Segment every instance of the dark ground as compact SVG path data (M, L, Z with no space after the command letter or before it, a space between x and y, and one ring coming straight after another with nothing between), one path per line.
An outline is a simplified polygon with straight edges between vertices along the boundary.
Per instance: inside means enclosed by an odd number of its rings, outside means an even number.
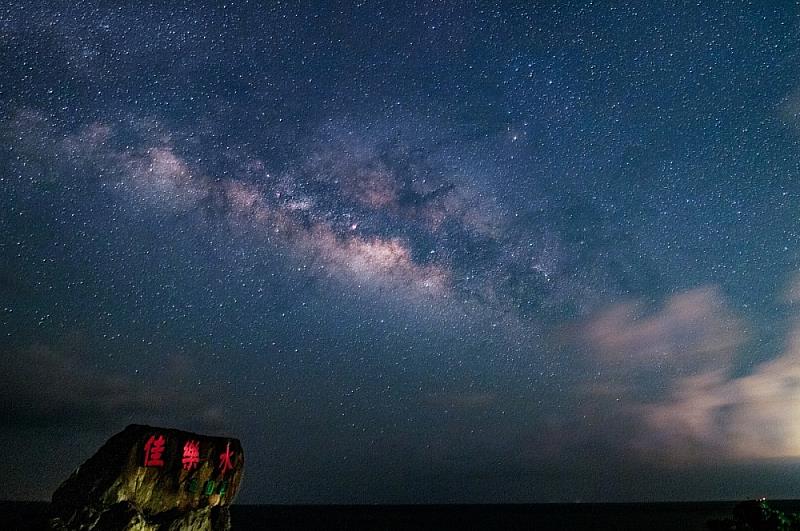
M688 531L705 529L705 522L710 519L730 516L736 502L726 502L629 504L546 504L524 505L448 505L410 506L298 506L234 505L232 509L233 531L271 530L374 530L472 529L537 530L579 530L583 529L628 531L639 530L658 531L677 530ZM4 530L39 530L45 520L48 504L43 502L0 502L0 521ZM770 504L781 510L794 511L800 508L800 503L793 501L777 501Z

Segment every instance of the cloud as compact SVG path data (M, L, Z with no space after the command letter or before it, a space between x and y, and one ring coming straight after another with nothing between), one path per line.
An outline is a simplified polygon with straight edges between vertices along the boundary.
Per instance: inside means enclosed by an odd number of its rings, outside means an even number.
M645 458L665 464L677 464L800 457L800 321L791 330L785 351L771 360L756 365L746 374L737 376L734 364L737 352L743 347L748 323L733 314L717 287L707 286L672 295L661 310L649 316L644 315L640 304L629 302L617 304L601 312L585 325L583 339L595 355L602 368L603 379L587 388L597 413L607 416L609 432L625 425L625 441L614 441ZM794 300L797 292L795 283L789 291L787 300ZM662 392L651 392L655 384Z
M783 300L790 304L795 304L800 302L800 276L799 276L790 282L788 287L786 290Z
M0 381L0 412L7 426L64 426L106 429L110 425L125 424L132 421L159 424L169 424L189 418L199 427L217 431L222 425L222 411L201 393L176 384L168 378L178 371L169 371L166 377L158 377L148 380L136 379L120 373L102 371L87 362L85 353L78 353L66 345L53 346L35 343L27 348L7 349L2 353L6 362Z
M686 460L714 457L723 459L790 458L800 457L800 323L792 332L786 351L777 358L757 365L749 375L733 377L724 369L681 378L674 393L661 403L643 405L639 411L648 428L646 435L640 439L639 445L647 449L655 439L663 449Z
M586 342L605 364L622 366L628 369L639 369L645 367L671 368L683 374L718 367L727 367L736 349L745 339L743 323L729 309L718 288L710 285L672 295L665 303L662 309L651 315L646 315L642 303L625 302L614 305L602 311L588 322L583 329L583 336Z

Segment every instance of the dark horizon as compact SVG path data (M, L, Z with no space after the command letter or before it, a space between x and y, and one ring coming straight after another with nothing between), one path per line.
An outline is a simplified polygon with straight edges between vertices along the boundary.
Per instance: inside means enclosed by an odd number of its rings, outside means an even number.
M373 529L377 524L383 529L463 529L466 524L473 529L530 529L532 525L541 530L576 529L612 529L616 531L648 529L652 531L695 530L707 529L707 522L729 518L736 504L732 502L709 502L705 503L662 503L640 504L621 503L599 504L479 505L447 505L443 506L421 505L387 506L266 506L234 504L231 508L233 529L240 531L263 529ZM44 522L42 515L45 502L0 502L0 517L10 529L31 531L39 529ZM795 511L799 506L797 501L771 502L771 507L784 511Z
M800 186L800 8L793 4L707 2L650 7L569 2L311 2L304 6L187 4L119 6L89 0L70 5L0 3L0 201L0 447L6 498L43 500L109 437L134 422L239 438L247 456L241 503L507 503L792 498L800 484Z

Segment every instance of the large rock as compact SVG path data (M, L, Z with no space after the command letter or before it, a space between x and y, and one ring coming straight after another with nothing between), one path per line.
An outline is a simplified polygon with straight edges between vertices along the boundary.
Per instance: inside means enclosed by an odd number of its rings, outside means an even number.
M50 528L54 530L151 531L179 530L188 531L214 531L230 529L229 507L237 492L242 478L244 463L242 447L237 439L205 436L179 430L138 425L131 425L107 441L95 454L75 471L53 494L51 507Z

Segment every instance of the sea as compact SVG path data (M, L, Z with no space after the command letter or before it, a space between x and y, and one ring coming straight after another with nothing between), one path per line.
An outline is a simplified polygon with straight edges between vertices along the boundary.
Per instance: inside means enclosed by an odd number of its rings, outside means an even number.
M605 530L630 531L682 531L707 530L708 520L730 518L736 501L714 502L642 503L575 503L492 505L371 505L345 506L312 505L302 506L262 505L233 505L231 509L232 531L317 530L479 530L484 529L552 531ZM37 531L43 529L48 506L45 502L0 502L0 527L4 530ZM800 500L768 500L771 507L788 512L800 512Z

